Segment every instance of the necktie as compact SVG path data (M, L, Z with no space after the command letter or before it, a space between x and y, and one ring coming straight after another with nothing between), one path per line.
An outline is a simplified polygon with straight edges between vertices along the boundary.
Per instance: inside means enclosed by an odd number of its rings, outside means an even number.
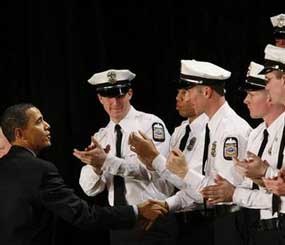
M204 144L204 151L203 155L202 168L202 174L205 175L205 165L208 158L208 151L210 140L210 134L208 126L208 124L206 124L206 130Z
M187 141L189 137L190 132L191 130L189 125L187 125L185 129L185 133L181 140L179 145L179 149L182 151L184 151L184 150L186 146Z
M122 205L126 205L127 204L125 196L125 182L123 177L116 175L115 174L113 179L114 187L114 206ZM116 137L116 156L120 158L121 158L121 152L122 134L121 128L119 124L117 124L115 125Z
M283 129L282 137L279 150L278 158L277 169L280 169L282 167L283 159L283 154L285 143L285 125ZM272 214L273 216L275 212L279 212L280 208L281 200L280 196L273 194L272 199Z
M259 220L260 218L260 210L258 209L250 209L249 211L248 209L249 215L249 223L252 224ZM258 152L258 156L261 158L265 148L268 141L268 131L265 129L263 132L263 139ZM253 191L255 189L259 189L259 186L255 183L253 183L252 187Z
M204 142L204 149L202 165L202 174L205 175L205 165L208 158L208 151L210 140L210 133L209 128L207 123L206 125L205 137ZM205 215L207 215L207 203L205 198L204 197L203 203Z

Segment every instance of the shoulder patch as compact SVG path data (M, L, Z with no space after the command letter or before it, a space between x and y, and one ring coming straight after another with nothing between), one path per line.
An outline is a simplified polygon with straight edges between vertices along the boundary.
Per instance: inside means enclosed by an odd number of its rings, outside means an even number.
M237 157L238 155L238 139L235 137L227 137L224 142L223 153L224 159L227 160L232 160L232 157Z
M158 122L156 122L152 124L152 131L153 139L154 141L163 142L165 141L165 132L163 124Z

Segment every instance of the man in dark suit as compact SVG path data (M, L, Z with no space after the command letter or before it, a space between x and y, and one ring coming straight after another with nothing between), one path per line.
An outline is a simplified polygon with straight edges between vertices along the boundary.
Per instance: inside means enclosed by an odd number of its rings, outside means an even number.
M37 158L37 156L41 150L51 145L50 126L43 118L42 114L37 108L30 104L20 104L9 107L4 113L1 122L2 129L4 134L12 146L9 152L0 161L0 238L1 244L10 245L46 245L52 243L52 224L55 216L58 216L78 227L85 229L95 229L96 227L119 228L128 228L133 226L136 222L137 216L143 217L151 222L165 211L153 201L148 201L142 204L136 206L106 207L88 206L88 204L75 195L73 190L64 184L63 180L55 166L50 162Z

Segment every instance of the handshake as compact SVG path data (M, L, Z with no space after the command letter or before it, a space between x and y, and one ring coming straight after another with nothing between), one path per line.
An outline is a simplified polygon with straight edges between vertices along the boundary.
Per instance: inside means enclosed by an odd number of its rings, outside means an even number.
M148 230L158 217L166 215L168 212L168 207L167 203L163 201L148 200L138 205L137 204L138 212L138 223L140 227L141 228L146 231Z

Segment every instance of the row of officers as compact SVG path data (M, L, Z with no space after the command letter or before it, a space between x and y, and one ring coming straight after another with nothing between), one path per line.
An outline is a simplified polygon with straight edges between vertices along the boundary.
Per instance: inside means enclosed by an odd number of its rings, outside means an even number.
M168 210L168 214L157 219L148 226L144 236L140 236L136 229L111 231L111 244L183 244L190 242L197 244L277 244L285 244L285 204L282 190L285 186L285 171L281 170L284 162L283 156L285 143L285 79L285 49L268 44L265 49L265 61L263 66L254 62L250 63L245 81L241 87L247 94L244 100L252 118L263 119L263 123L254 129L232 109L225 99L225 83L232 76L230 72L212 63L193 60L181 60L180 78L177 82L176 110L186 119L170 136L162 120L155 116L138 111L129 103L132 96L131 82L135 75L127 70L110 70L96 74L88 81L96 87L99 100L111 118L109 124L96 133L92 143L94 150L74 151L74 155L87 165L82 168L79 184L88 196L96 196L107 187L110 205L136 204L148 199L158 200L161 206ZM121 141L118 155L118 135L121 135Z
M57 171L51 164L36 158L39 151L50 144L50 127L37 108L30 105L15 106L7 109L1 119L1 125L4 134L12 146L8 152L0 161L0 195L5 198L1 201L0 226L0 237L7 244L51 244L38 235L46 228L47 216L42 214L44 208L79 226L84 225L88 226L87 218L91 216L96 218L91 222L114 229L110 232L111 244L121 245L136 244L220 244L285 244L285 169L284 149L285 145L285 48L268 44L265 49L264 64L250 63L245 81L240 88L247 94L244 100L253 119L263 119L262 123L254 129L230 107L225 98L225 85L231 76L230 72L212 63L194 60L181 60L180 78L177 82L176 109L185 120L176 128L171 136L162 120L154 115L136 110L130 102L133 95L132 84L136 75L128 70L109 70L95 74L87 81L95 87L99 101L111 119L106 127L100 129L92 138L90 145L83 150L74 149L73 155L86 164L81 171L79 183L86 194L95 197L104 191L108 191L108 201L110 206L115 208L89 209L63 182ZM145 216L129 229L120 229L129 226L128 218L133 219L133 212L136 217ZM7 182L14 191L11 201L6 187ZM15 182L8 178L12 172L14 176L16 171L19 180ZM18 164L22 160L27 165L34 165L24 170ZM17 213L9 216L18 200ZM39 140L41 128L47 133ZM14 115L22 115L24 119L20 122L20 117ZM34 181L38 186L28 185ZM19 223L25 219L28 224ZM19 111L24 111L24 116Z

